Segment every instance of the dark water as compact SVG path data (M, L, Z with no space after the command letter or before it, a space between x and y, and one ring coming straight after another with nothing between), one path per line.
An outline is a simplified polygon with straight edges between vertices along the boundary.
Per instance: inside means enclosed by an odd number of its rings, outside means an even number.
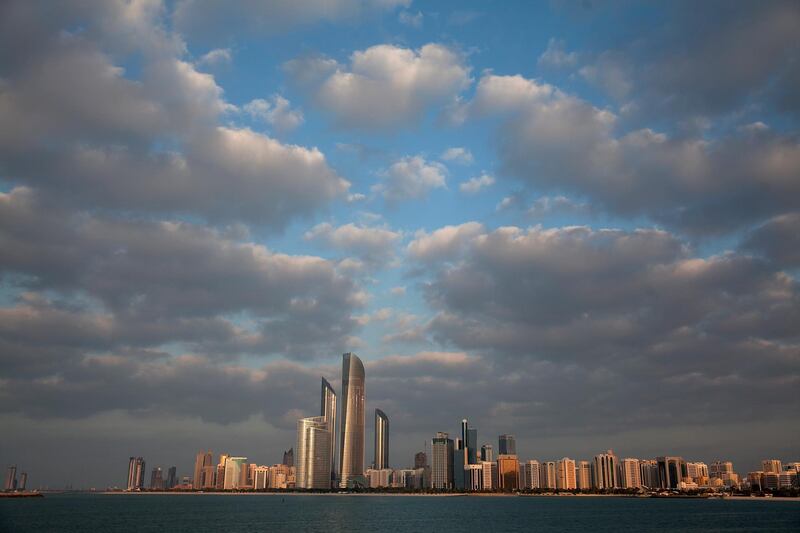
M750 531L800 531L800 501L738 501L569 497L376 497L245 495L49 495L44 498L10 500L0 499L0 532L180 532L244 532L307 531L316 532L431 531L439 533L477 531L482 533L506 531L718 531L728 533Z

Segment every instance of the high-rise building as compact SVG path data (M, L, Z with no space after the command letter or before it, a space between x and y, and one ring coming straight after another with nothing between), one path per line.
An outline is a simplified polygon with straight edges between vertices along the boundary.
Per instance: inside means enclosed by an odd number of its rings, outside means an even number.
M591 462L583 460L576 463L576 480L577 488L581 490L588 490L592 488Z
M494 458L493 447L492 445L487 443L487 444L482 445L481 450L481 461L488 462L494 462Z
M218 466L213 464L203 467L203 484L202 488L205 490L213 490L216 486L216 481ZM224 479L224 473L223 476Z
M173 466L168 469L168 473L167 478L165 482L165 488L170 489L174 488L178 481L177 478L176 466Z
M379 409L375 409L374 418L374 468L380 470L389 468L389 421L387 415Z
M453 453L451 465L452 465L452 474L453 488L457 490L465 490L465 472L464 467L467 463L466 449L461 438L457 438L454 443Z
M725 477L726 474L730 474L734 473L733 464L729 461L722 461L718 460L711 463L709 467L709 478L717 478L721 479Z
M573 490L577 488L575 473L575 461L566 457L556 462L556 488L564 490Z
M545 461L540 464L540 480L541 488L550 489L556 489L556 463L553 461Z
M356 354L352 353L343 353L342 374L341 438L339 466L340 470L339 481L340 487L345 488L354 484L364 483L365 408L365 373L363 364Z
M324 415L297 420L297 445L296 487L307 489L330 489L330 457L331 435L327 421Z
M225 472L228 454L220 454L220 459L216 471L216 477L215 490L224 490L225 478L226 474Z
M197 453L194 468L194 475L192 485L192 489L198 490L202 489L205 484L203 479L204 473L204 468L213 464L213 456L211 450L204 452L202 450Z
M228 490L240 488L243 468L247 469L247 458L243 457L226 457L225 461L223 490Z
M17 486L17 469L16 465L12 465L7 468L7 472L4 487L4 491L11 491L16 490Z
M421 451L416 453L414 457L414 469L424 468L428 466L426 453Z
M483 481L484 480L483 473L483 466L479 464L468 464L464 466L464 480L465 490L470 491L479 491L484 490Z
M282 464L289 467L293 467L294 465L294 452L293 448L290 448L290 449L284 452L283 457Z
M140 490L144 487L145 465L145 460L141 457L129 457L129 463L127 489L128 491L136 490Z
M680 457L663 456L656 459L658 465L659 479L659 486L663 489L679 489L684 477L688 477L685 461Z
M709 471L708 467L705 463L701 462L686 462L688 477L693 478L691 479L699 484L698 480L702 480L709 477Z
M540 463L536 460L530 460L524 463L523 468L524 475L522 481L522 488L529 489L536 489L541 488L540 477Z
M253 479L253 488L256 490L265 489L269 488L270 467L264 465L260 465L255 468Z
M338 440L337 427L337 408L338 410L337 396L333 388L327 380L323 377L321 380L321 405L320 414L326 419L331 436L330 457L329 461L330 463L331 473L330 477L332 486L335 481L337 472L336 465Z
M477 429L469 427L468 419L462 419L461 438L463 445L467 451L466 464L477 464L479 459L478 455L477 440Z
M658 463L654 460L640 460L640 477L642 486L651 489L660 487L660 483L658 469Z
M164 490L164 482L163 475L161 467L157 467L152 469L150 483L150 490Z
M494 473L496 470L496 463L488 461L483 461L481 462L483 481L482 479L482 484L483 490L494 490Z
M625 488L640 488L642 484L639 460L635 458L623 458L621 465L622 474L621 477L621 485Z
M519 478L519 463L516 455L506 454L500 454L497 459L498 483L498 488L507 491L519 489L518 476Z
M448 433L438 432L436 436L432 439L431 456L432 454L431 477L431 487L434 489L453 489L452 464L454 445L453 440L449 438Z
M516 455L516 450L515 437L512 435L505 434L498 437L499 442L498 455Z
M762 461L762 470L766 473L779 473L783 470L781 461L777 459L767 459Z
M26 490L28 474L25 472L21 472L17 486L17 490L24 491Z
M617 477L617 458L611 449L605 453L599 454L594 458L593 469L593 483L595 488L600 489L611 489L619 487L619 483Z

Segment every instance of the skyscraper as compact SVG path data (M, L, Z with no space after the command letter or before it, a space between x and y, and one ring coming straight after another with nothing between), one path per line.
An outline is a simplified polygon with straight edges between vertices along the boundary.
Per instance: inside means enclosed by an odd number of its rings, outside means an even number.
M481 448L481 461L492 462L494 461L493 445L489 444L484 444Z
M17 481L16 477L17 471L17 467L14 465L7 467L7 473L4 486L4 490L8 491L12 491L16 489L17 485Z
M296 487L307 489L330 489L330 458L331 434L327 420L324 416L299 419L297 425L297 445Z
M585 490L591 489L592 485L591 464L589 461L579 461L576 465L576 484L578 489Z
M617 459L612 450L609 450L605 453L599 454L594 458L593 469L593 477L594 487L598 489L611 489L619 487L617 476Z
M387 415L379 409L375 409L374 424L374 468L380 470L389 468L389 421Z
M152 469L150 483L150 489L159 490L164 490L164 484L163 473L161 467L157 467Z
M289 467L293 467L294 465L294 453L293 448L290 448L290 449L284 452L283 457L282 464Z
M462 419L462 434L461 436L463 445L467 451L466 464L478 464L477 435L477 428L470 428L467 419Z
M575 461L566 457L556 462L556 486L558 489L571 490L576 489L577 485L575 475Z
M127 490L131 491L134 490L140 490L144 487L145 465L145 460L141 457L130 457L129 460L128 479L127 484Z
M165 488L170 489L174 488L177 483L176 466L169 467L167 478L165 484Z
M669 489L678 489L683 478L688 476L685 463L681 457L673 457L665 456L656 458L658 468L660 488Z
M240 488L243 468L247 468L247 458L243 457L226 457L225 461L224 476L224 480L223 489L228 490Z
M552 461L545 461L540 464L540 484L541 488L552 489L556 489L556 462Z
M323 377L321 380L321 408L320 413L326 420L331 435L330 456L329 462L331 471L330 479L332 483L336 480L336 463L338 439L337 428L337 411L338 407L337 398L335 391L328 381Z
M356 354L350 353L343 354L342 373L341 437L339 466L340 470L339 482L342 489L350 486L355 482L364 483L365 408L365 373L363 364Z
M220 459L216 469L215 489L220 490L224 489L225 477L226 473L225 473L228 454L220 454Z
M19 481L17 485L17 489L21 491L25 491L26 490L28 474L26 472L22 472L20 475Z
M498 488L502 490L515 490L519 488L518 477L519 479L519 463L516 455L499 454L497 460L498 482Z
M431 453L432 457L431 476L431 487L434 489L450 489L453 487L452 468L452 460L454 448L453 440L449 438L447 433L439 432L432 440L432 444Z
M767 459L762 461L762 470L766 473L780 473L782 470L782 464L780 460L776 459Z
M416 469L420 468L424 468L428 466L426 453L421 451L416 453L414 457L414 468Z
M622 474L620 484L625 488L639 488L642 486L641 477L641 472L639 460L635 458L624 458L622 461Z
M499 436L499 442L498 455L516 455L516 448L515 439L513 435L504 434Z
M540 463L536 460L529 460L524 464L522 484L522 488L529 489L537 489L541 487L540 480Z
M201 449L196 455L194 470L194 476L192 486L193 489L198 490L202 489L205 485L204 478L205 467L212 465L213 461L212 451L203 452Z

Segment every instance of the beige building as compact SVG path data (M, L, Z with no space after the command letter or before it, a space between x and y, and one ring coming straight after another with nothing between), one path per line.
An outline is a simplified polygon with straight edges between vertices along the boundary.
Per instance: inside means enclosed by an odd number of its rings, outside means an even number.
M540 464L540 487L546 489L556 489L556 463L553 461L547 461Z
M592 488L591 465L590 461L579 461L576 466L576 480L577 488L583 490L588 490Z
M762 469L765 473L770 472L775 473L779 473L783 470L781 461L777 459L768 459L762 461Z
M498 484L498 488L502 490L515 490L519 488L519 462L517 456L515 455L500 454L497 459Z
M575 470L575 461L566 457L556 462L556 489L571 490L577 489Z
M296 473L296 487L304 489L329 489L331 484L330 450L331 442L331 433L328 422L325 416L315 416L298 420L297 425L296 457L295 461Z
M541 487L540 478L540 472L541 464L536 460L529 460L523 464L523 470L522 487L526 489L537 489Z
M622 477L621 481L624 488L641 488L642 485L640 467L640 461L635 458L624 458L621 463Z

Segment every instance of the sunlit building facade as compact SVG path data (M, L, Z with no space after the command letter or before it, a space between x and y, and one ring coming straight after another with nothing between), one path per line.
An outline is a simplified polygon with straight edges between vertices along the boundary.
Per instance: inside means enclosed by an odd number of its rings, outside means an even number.
M324 416L317 416L300 419L297 423L297 439L295 448L297 455L295 462L296 466L296 487L306 489L330 489L330 457L331 435L327 421Z
M330 479L332 484L336 481L336 465L338 445L337 423L338 405L336 392L327 380L323 377L321 380L321 402L320 415L325 418L331 437L330 455L329 462L331 470Z
M340 442L339 479L340 487L345 488L356 483L364 483L365 408L365 372L363 364L356 354L346 352L343 356L342 375L341 438Z
M375 409L374 418L374 469L389 469L389 421L387 416L381 409Z

